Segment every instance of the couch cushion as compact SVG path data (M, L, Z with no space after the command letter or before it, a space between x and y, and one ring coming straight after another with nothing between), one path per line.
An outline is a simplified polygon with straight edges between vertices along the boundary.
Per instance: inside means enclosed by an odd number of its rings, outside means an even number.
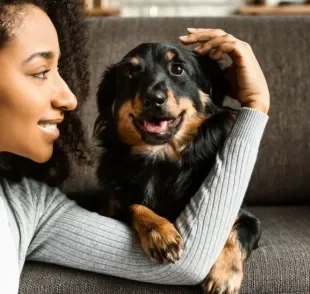
M245 268L245 277L241 294L284 294L288 293L301 294L310 293L310 207L252 207L253 212L261 219L263 229L262 238L258 249L254 251ZM134 293L200 293L199 287L176 287L139 283L127 280L51 265L35 263L27 263L22 274L20 294L56 294L64 293L68 294L117 293L127 294Z
M310 293L310 207L255 207L251 210L260 218L263 230L261 240L258 249L254 251L244 270L246 274L243 286L242 294L257 293L284 294L288 293L303 294Z
M140 283L118 278L76 270L61 267L53 265L34 263L28 263L25 267L21 287L19 294L97 294L101 293L112 294L128 294L135 293L144 294L153 293L168 294L172 293L177 294L182 293L186 294L195 293L199 293L195 287L177 287Z

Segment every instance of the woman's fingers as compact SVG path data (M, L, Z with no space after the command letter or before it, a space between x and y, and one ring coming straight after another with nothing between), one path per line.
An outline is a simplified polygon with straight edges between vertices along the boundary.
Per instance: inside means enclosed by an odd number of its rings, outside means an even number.
M194 49L201 54L205 54L209 52L211 49L215 49L221 45L223 43L230 42L234 42L237 40L233 36L229 34L226 34L221 36L213 38L205 42L199 46Z
M236 62L237 66L241 65L240 60L246 56L253 55L250 45L240 40L220 29L191 29L187 29L190 35L179 37L183 44L193 44L198 42L202 43L194 50L201 54L206 54L213 49L215 49L211 56L215 59L220 59L225 52Z
M217 60L221 59L223 54L225 53L220 49L222 48L218 48L210 55L212 59Z
M249 45L237 39L225 42L224 38L220 40L215 40L214 43L211 43L211 49L216 49L214 53L210 57L216 60L220 58L221 58L224 53L228 54L233 61L237 67L241 67L245 66L245 60L248 60L248 63L252 61L252 57L253 53ZM198 51L200 54L204 54L205 47ZM208 46L206 46L209 51Z
M202 55L205 54L209 54L212 59L218 60L225 54L229 55L233 62L233 67L231 67L226 71L227 77L230 75L229 81L233 81L232 88L235 96L242 105L250 106L261 110L267 113L269 106L269 90L265 78L258 62L250 45L245 42L240 40L220 29L188 29L188 35L180 37L181 42L186 45L200 43L200 45L194 50Z
M199 42L204 42L216 37L222 36L226 34L223 30L217 29L196 29L188 28L187 30L189 34L184 36L181 36L180 39L182 42L183 43L187 45L189 44L193 44Z

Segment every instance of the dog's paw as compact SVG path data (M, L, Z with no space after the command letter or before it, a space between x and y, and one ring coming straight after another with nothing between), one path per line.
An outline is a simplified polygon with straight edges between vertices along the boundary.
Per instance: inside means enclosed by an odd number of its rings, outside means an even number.
M243 278L243 261L242 257L233 250L231 252L228 248L224 248L220 256L212 268L202 285L204 294L237 294L239 293Z
M162 263L176 262L180 259L183 252L183 241L173 224L166 220L158 224L157 223L153 223L149 230L140 233L139 235L143 249L152 260Z

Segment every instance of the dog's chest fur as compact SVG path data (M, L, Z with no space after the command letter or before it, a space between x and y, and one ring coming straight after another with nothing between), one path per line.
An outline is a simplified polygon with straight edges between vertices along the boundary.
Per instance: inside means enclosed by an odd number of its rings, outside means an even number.
M159 162L148 166L147 165L145 174L138 175L137 180L143 189L143 198L141 204L145 205L153 210L158 214L167 218L171 221L174 221L175 219L181 212L202 183L212 165L211 162L205 162L206 164L205 168L200 168L201 163L197 166L193 167L185 165L181 166L176 163ZM144 178L147 174L151 175L144 182Z
M120 204L121 210L125 209L132 204L142 204L148 207L158 214L172 221L177 217L198 189L214 164L215 155L202 160L194 156L191 156L191 161L181 161L157 160L151 161L145 157L131 154L129 150L126 146L113 147L106 151L102 158L98 173L104 188L105 192L109 194L103 197L114 197ZM108 170L106 166L110 167Z
M117 211L112 215L120 219L129 206L133 204L142 204L151 209L156 213L172 221L179 215L186 205L195 194L214 165L218 149L222 146L232 125L232 119L229 112L219 112L201 126L195 139L182 151L180 159L178 161L160 158L156 158L152 160L144 154L135 154L129 146L120 141L112 125L106 127L100 138L105 151L102 153L97 172L98 177L104 190L102 197L103 205L107 205L112 198L114 203L117 203Z

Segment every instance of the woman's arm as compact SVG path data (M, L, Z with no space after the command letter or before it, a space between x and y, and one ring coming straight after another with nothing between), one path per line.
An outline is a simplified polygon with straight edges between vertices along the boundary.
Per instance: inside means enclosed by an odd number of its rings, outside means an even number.
M75 268L97 272L124 278L152 283L190 285L198 283L202 281L221 252L238 212L246 191L255 162L260 142L268 117L262 112L247 108L240 111L232 132L225 144L222 152L218 154L215 166L211 173L185 210L176 221L176 225L184 239L185 247L181 260L175 264L161 265L153 263L145 254L141 248L134 231L124 224L116 220L99 215L80 208L74 201L70 200L56 188L51 188L41 183L25 179L21 185L6 184L2 186L7 197L11 214L11 220L16 223L10 227L16 230L13 235L19 238L16 242L19 247L20 267L26 259L47 262Z

